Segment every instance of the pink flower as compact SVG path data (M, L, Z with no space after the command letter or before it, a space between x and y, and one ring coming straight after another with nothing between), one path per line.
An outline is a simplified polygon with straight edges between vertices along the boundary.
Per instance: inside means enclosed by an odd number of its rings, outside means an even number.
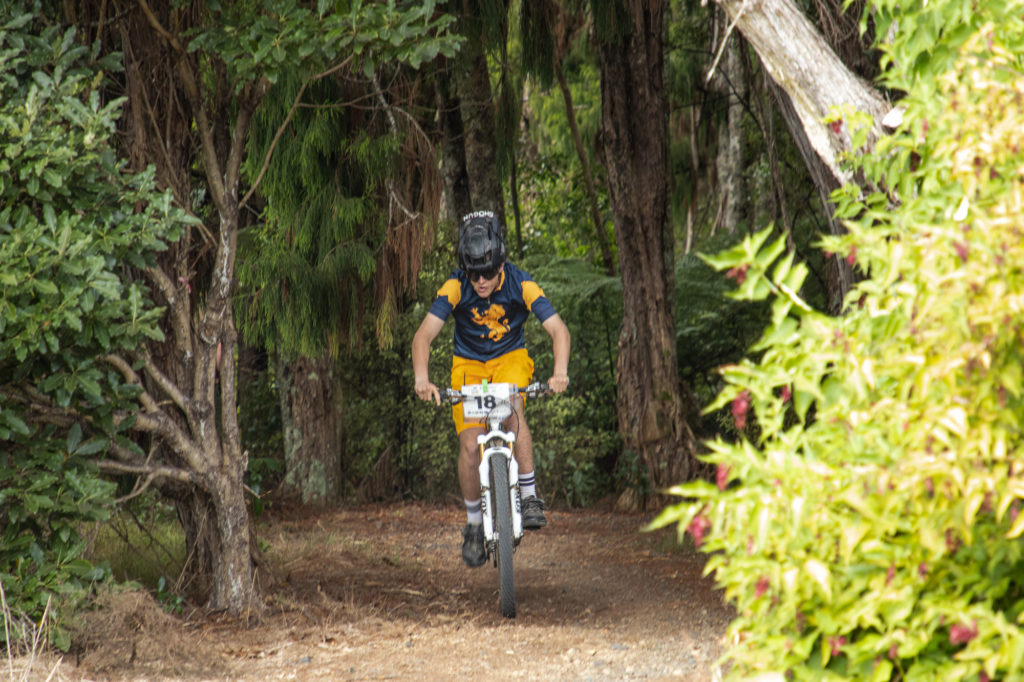
M750 405L750 395L748 391L744 389L732 402L731 409L732 415L734 419L737 430L741 431L745 428L747 415Z
M830 646L832 656L837 656L841 652L841 648L845 645L847 641L845 636L839 636L837 637L830 637L828 641Z
M961 541L952 529L947 529L945 535L945 539L947 550L952 553L955 553L961 546Z
M701 513L692 520L687 529L693 537L695 546L700 547L703 542L704 536L710 527L710 521Z
M725 274L728 278L733 279L739 284L743 284L746 278L746 275L749 268L749 264L743 264L743 265L731 269Z
M720 491L724 491L728 484L729 480L730 467L726 465L720 464L717 466L716 477L716 485Z
M769 588L770 584L767 576L761 576L758 580L755 587L755 596L759 598L765 594Z
M955 242L954 247L959 257L963 263L966 263L968 259L968 245L964 242Z
M955 624L950 628L949 637L950 643L955 645L966 644L977 636L978 630L976 621L973 620L970 627L962 624Z

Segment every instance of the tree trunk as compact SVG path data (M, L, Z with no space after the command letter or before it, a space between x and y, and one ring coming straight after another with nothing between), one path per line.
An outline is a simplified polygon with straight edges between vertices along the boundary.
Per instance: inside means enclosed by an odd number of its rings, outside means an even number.
M834 217L835 207L830 198L832 192L840 186L839 180L820 156L815 152L795 110L791 98L776 83L770 83L769 88L793 140L803 159L824 207L824 213L828 221L829 234L837 235L843 232L842 224ZM831 258L825 264L825 287L827 291L828 309L831 314L838 314L841 310L843 300L854 284L853 271L845 259Z
M623 287L624 315L619 337L617 410L624 448L638 454L645 463L656 491L690 478L697 470L695 438L686 422L682 388L677 369L673 307L674 275L673 236L668 215L667 152L667 102L663 77L663 3L634 0L628 3L632 25L628 35L602 41L599 47L602 94L602 135Z
M277 361L278 390L281 407L285 462L285 476L280 488L283 497L298 499L305 504L323 507L338 500L341 482L341 426L340 401L335 398L336 384L333 361L327 356L317 359L301 356L293 362Z
M753 4L740 0L717 0L757 53L764 67L785 97L777 97L787 124L807 164L829 216L835 212L828 198L833 188L858 180L839 165L841 153L853 151L848 127L843 121L834 126L822 122L834 107L850 107L875 117L875 131L869 139L869 145L882 133L881 120L890 107L880 93L845 66L832 50L822 35L791 0L764 0ZM852 283L852 274L845 262L836 262L830 308L836 313ZM842 228L833 218L830 223L831 233L839 233Z
M472 210L493 210L505 226L503 190L498 172L497 147L495 129L495 109L489 77L486 56L481 47L482 37L476 37L464 44L463 55L458 82L459 99L465 138L465 164L468 175Z
M151 343L147 352L134 358L106 357L127 381L143 387L134 429L153 437L156 445L145 459L123 447L113 449L125 469L146 477L165 481L161 488L173 498L185 531L188 559L182 579L212 608L238 614L260 609L257 558L243 480L247 464L238 426L235 378L235 331L231 303L236 248L240 217L239 174L250 117L266 91L266 82L252 82L238 92L230 106L209 102L210 92L235 93L226 81L213 84L200 80L177 32L188 30L197 17L193 10L139 0L117 15L116 23L125 55L128 95L123 131L133 166L156 165L158 180L173 188L178 202L189 211L196 196L190 183L196 166L204 170L210 219L193 227L144 273L154 292L154 299L167 310L163 322L166 340ZM214 68L212 77L224 76Z
M437 79L438 88L437 95L441 139L439 144L441 159L440 163L443 189L443 210L449 219L456 222L473 209L470 191L468 171L466 166L465 137L458 94L451 92L453 80L450 76L445 75ZM446 60L450 71L453 66L453 60Z
M832 51L824 38L791 0L765 0L752 4L737 0L718 0L757 53L767 72L789 97L796 115L806 135L810 147L822 160L833 176L843 184L855 180L849 171L839 168L839 154L852 150L848 127L843 123L835 128L822 122L833 107L849 106L876 117L876 136L882 132L880 121L890 107L880 93L848 69Z
M727 125L722 128L724 139L720 138L723 143L718 152L721 159L720 190L724 195L723 199L724 205L722 224L727 231L733 234L737 232L744 215L747 200L744 173L743 133L742 124L744 109L742 101L746 94L746 90L740 60L740 50L744 48L738 36L732 36L725 47L723 70L727 100Z

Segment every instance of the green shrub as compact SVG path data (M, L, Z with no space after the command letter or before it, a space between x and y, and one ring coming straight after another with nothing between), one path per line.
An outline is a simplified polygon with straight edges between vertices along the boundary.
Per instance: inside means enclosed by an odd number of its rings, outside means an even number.
M923 63L900 64L911 73L888 76L906 89L904 124L860 158L866 180L892 192L863 195L849 187L836 195L850 234L826 240L825 249L856 264L866 277L847 298L847 314L831 319L807 306L797 294L807 272L778 240L767 246L769 229L708 261L738 280L738 298L771 301L771 322L755 350L759 357L722 368L727 385L710 409L729 406L738 427L756 423L749 440L712 442L708 460L718 466L718 482L693 482L674 489L685 501L666 509L654 525L679 524L710 555L707 566L739 613L730 628L729 673L738 678L769 671L775 679L969 680L1020 679L1024 665L1024 549L1021 501L1024 497L1022 339L1024 332L1024 109L1024 30L1019 3L986 5L996 18L982 28L947 26L959 57L951 61L948 44L936 50L945 71L936 78ZM865 131L853 117L855 144L864 143ZM899 22L909 32L927 10ZM892 43L905 49L905 35Z
M106 519L115 487L100 478L96 460L111 447L138 448L124 436L133 421L132 407L139 392L103 359L114 353L127 357L145 338L162 338L157 323L161 312L150 304L145 286L120 279L128 267L144 269L179 229L169 193L157 193L153 171L129 177L117 162L111 143L122 101L102 102L99 91L104 69L118 69L118 56L99 57L76 43L74 30L37 29L30 14L0 24L0 398L0 580L12 619L40 622L45 612L54 625L45 631L59 647L69 645L62 617L87 597L93 582L105 576L107 570L81 559L85 543L77 531L82 522ZM0 636L9 645L19 634L5 630ZM6 21L10 7L0 11L0 21Z

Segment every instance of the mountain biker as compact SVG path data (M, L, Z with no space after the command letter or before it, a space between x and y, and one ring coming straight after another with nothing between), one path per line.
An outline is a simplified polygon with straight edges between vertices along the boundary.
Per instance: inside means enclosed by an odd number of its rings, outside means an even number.
M569 387L567 372L570 350L570 332L536 282L526 273L506 260L506 250L500 222L492 211L476 211L465 216L459 224L458 267L445 282L412 340L412 356L417 397L440 404L440 394L436 385L430 382L428 369L430 346L450 315L455 318L454 351L451 373L452 389L485 381L498 383L507 382L525 388L532 380L534 365L524 344L523 326L532 311L552 338L554 361L553 373L547 384L557 394ZM480 455L476 437L484 431L481 420L464 421L461 402L452 409L460 446L458 474L468 518L463 533L462 558L468 567L481 566L486 560L481 506ZM515 456L518 465L523 527L532 530L546 526L545 505L536 492L532 438L522 410L523 397L513 396L515 415L506 426L516 431Z

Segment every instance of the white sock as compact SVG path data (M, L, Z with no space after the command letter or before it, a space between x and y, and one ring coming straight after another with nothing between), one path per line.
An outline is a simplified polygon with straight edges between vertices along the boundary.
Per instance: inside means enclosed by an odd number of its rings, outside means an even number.
M464 500L467 513L467 522L472 525L478 525L482 524L482 514L481 499L474 500L476 501Z
M520 486L521 496L524 499L531 496L536 496L535 472L531 472L527 473L520 473L518 481Z

